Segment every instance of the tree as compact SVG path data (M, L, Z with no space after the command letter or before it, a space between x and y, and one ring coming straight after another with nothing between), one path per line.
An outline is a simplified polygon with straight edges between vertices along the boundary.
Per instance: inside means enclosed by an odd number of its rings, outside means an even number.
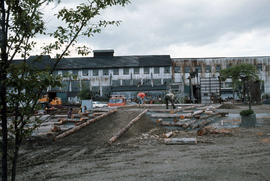
M115 21L97 20L102 10L108 7L118 5L124 6L130 1L126 0L86 0L82 3L71 9L63 8L58 12L56 16L63 25L58 26L54 32L47 32L41 8L50 3L61 3L60 0L1 0L0 9L1 7L1 27L0 25L1 45L0 76L0 98L2 137L2 180L6 181L8 177L8 144L13 143L13 147L9 147L13 151L11 180L15 180L16 172L16 163L21 142L34 129L39 125L39 121L31 118L38 107L38 99L47 86L59 86L59 77L55 77L51 74L55 69L63 57L69 55L69 48L77 43L78 37L83 36L91 37L96 33L100 33L101 29L109 25L119 25L120 21ZM41 55L50 54L56 51L60 52L51 66L38 72L32 65L27 62L30 53L37 44L36 39L37 35L50 36L54 38L55 42L40 48L44 50ZM87 55L89 51L88 47L83 46L77 48L79 54L83 55ZM14 57L19 55L22 57L23 61L19 64L14 63Z
M238 64L226 69L221 70L220 76L221 74L221 80L225 81L226 79L230 78L232 79L232 83L233 91L240 91L240 95L244 98L246 97L246 92L245 85L249 85L250 83L248 82L258 80L257 70L255 66L251 64ZM241 90L242 88L242 92Z
M94 98L93 97L93 92L88 89L84 88L80 91L80 92L78 96L79 96L81 100L86 100Z

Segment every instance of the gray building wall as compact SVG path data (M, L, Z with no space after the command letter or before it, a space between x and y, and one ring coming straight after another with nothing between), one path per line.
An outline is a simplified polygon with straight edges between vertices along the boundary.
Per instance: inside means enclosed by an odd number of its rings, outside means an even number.
M177 82L177 81L184 80L185 85L189 85L188 81L189 73L184 71L190 68L190 71L195 71L195 69L200 67L201 71L199 73L199 77L215 77L219 76L219 68L224 69L225 69L233 65L244 63L252 64L256 66L258 70L258 75L260 79L264 81L264 92L266 93L270 93L270 57L268 56L260 56L256 57L225 57L203 58L172 58L173 64L173 69L174 71L176 66L181 71L177 72L173 72L173 76L172 74L173 79ZM230 85L231 80L226 80L225 84L222 86L228 88ZM193 84L200 84L199 80L193 79Z

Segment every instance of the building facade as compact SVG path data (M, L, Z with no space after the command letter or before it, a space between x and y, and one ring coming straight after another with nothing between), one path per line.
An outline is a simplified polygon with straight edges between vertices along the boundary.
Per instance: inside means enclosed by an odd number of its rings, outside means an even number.
M128 99L133 97L140 91L150 92L154 96L159 96L161 91L165 91L168 85L172 80L172 63L169 55L138 56L114 56L114 50L105 50L101 51L94 51L94 57L64 58L59 64L56 69L55 74L62 75L63 77L62 87L50 89L48 91L56 91L61 98L70 101L77 101L77 94L83 89L88 89L98 96L103 97L108 97L113 94L118 94L125 95Z
M257 67L259 79L263 81L262 88L262 93L270 93L270 56L259 56L257 57L228 57L206 58L172 58L173 66L173 77L175 81L184 81L184 85L189 85L188 78L191 72L198 72L198 79L193 79L193 85L200 84L200 77L218 77L220 70L228 68L234 65L243 63L252 64ZM231 80L228 79L224 82L222 82L221 87L225 89L227 88L231 88Z
M48 88L48 92L54 92L65 101L78 101L78 93L84 89L88 89L98 96L103 97L108 97L113 94L124 95L128 98L134 97L140 91L148 92L151 96L158 97L164 95L165 91L170 88L171 84L183 85L185 96L189 96L191 90L190 85L200 87L201 82L201 78L214 77L218 77L220 70L225 69L237 64L246 63L256 65L259 77L263 82L261 89L263 93L270 93L270 56L252 57L227 57L205 58L172 58L168 55L153 55L131 56L114 56L114 50L99 50L94 52L94 57L87 57L65 58L58 64L54 74L63 75L62 87L52 88ZM225 96L227 90L231 90L232 84L229 79L221 83L222 92ZM42 57L46 63L42 63L43 59L38 65L39 67L52 64L54 60L47 56ZM189 79L191 72L198 72L194 78ZM34 59L33 56L28 59ZM201 94L195 92L193 94Z

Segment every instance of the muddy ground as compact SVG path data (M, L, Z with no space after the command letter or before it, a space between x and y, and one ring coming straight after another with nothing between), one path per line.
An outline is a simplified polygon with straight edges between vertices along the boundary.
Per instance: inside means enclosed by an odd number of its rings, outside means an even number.
M138 115L143 109L130 108L120 110L112 115L84 128L77 132L69 136L55 142L42 140L27 142L22 148L20 155L17 180L61 181L94 180L109 180L116 181L129 180L127 181L150 180L157 181L161 180L208 181L216 180L223 181L227 180L248 181L265 181L270 180L270 119L258 119L259 125L254 129L236 128L232 129L232 134L224 135L207 135L198 137L199 143L196 145L166 145L162 143L160 138L166 130L158 125L145 115L119 140L111 146L107 144L110 137L114 135L132 119ZM180 131L173 136L178 137L192 137L196 136L196 131L190 131L188 132ZM252 108L261 112L270 113L270 106L258 106ZM228 112L238 112L247 106L241 106L236 109L227 109Z

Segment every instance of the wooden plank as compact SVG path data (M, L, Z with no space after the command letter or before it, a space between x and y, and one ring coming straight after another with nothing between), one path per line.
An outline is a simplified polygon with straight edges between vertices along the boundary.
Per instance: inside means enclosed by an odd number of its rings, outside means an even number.
M182 127L183 123L179 122L171 122L167 121L164 121L160 122L160 125L163 126L171 126Z
M123 128L114 136L109 140L109 144L112 144L114 142L127 131L130 127L144 115L148 110L146 109L141 113L128 123L128 125L127 125Z
M87 121L88 122L83 123L78 126L76 126L73 128L55 137L55 140L62 138L71 134L90 124L95 122L105 117L110 115L111 114L115 113L117 110L115 109L113 110L112 110L108 112L105 114L99 116Z
M168 113L172 110L168 109L149 109L148 112L162 113L166 112L164 113ZM183 110L182 109L174 109L174 112L178 112Z
M165 144L168 145L184 145L188 144L189 145L193 145L197 144L197 139L195 138L165 138L164 141Z
M197 110L199 111L195 111L192 115L193 116L202 114L204 111L202 110Z
M198 121L195 119L194 119L192 120L187 121L182 124L182 127L186 129L190 127L192 125Z
M158 118L181 118L179 117L183 115L185 117L190 117L193 115L189 113L182 114L178 113L174 114L164 113L153 113L149 115L151 116L149 117Z
M173 132L171 131L167 133L164 133L164 137L167 138L171 137L173 134Z

